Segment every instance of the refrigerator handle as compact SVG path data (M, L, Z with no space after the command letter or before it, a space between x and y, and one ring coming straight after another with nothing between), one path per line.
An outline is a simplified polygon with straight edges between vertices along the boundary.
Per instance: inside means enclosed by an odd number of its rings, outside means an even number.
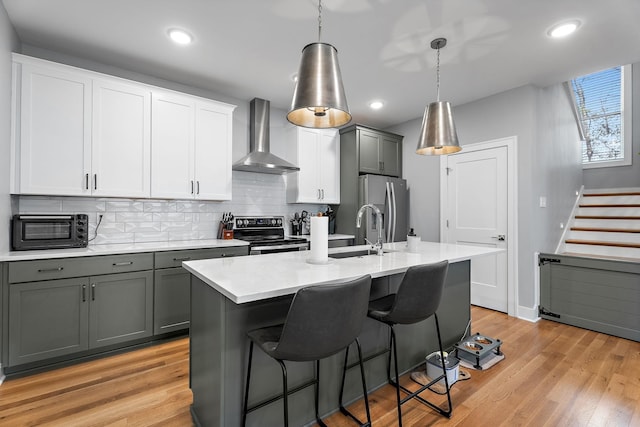
M397 220L396 199L394 183L392 182L390 183L391 191L391 205L393 210L392 217L393 225L391 228L391 238L390 242L395 242L396 240L395 236L396 232L397 224Z
M390 184L387 180L385 183L386 187L385 200L385 215L387 220L386 235L386 242L391 242L392 214L392 197ZM386 214L388 209L388 215ZM384 224L384 217L383 222Z

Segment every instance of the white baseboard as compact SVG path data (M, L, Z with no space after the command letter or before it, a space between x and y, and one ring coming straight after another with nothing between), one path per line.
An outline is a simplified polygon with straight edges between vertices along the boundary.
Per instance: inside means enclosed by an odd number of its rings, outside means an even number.
M517 309L517 317L523 320L529 321L534 323L540 320L538 313L537 307L532 308L519 305Z

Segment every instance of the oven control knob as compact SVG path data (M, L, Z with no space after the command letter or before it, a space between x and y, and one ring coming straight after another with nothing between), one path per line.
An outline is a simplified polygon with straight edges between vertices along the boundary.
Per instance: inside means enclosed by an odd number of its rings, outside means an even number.
M277 221L277 225L280 226L282 225L282 219L278 218Z
M276 225L276 220L274 219L272 219L271 222L272 225Z

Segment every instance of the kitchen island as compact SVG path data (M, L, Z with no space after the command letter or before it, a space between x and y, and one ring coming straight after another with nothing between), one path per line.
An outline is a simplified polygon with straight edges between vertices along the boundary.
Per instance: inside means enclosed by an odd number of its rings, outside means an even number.
M307 263L308 252L292 252L224 259L190 261L182 264L191 274L190 381L193 396L192 413L195 423L202 426L240 426L248 346L246 335L247 330L283 322L295 291L306 286L344 281L367 274L373 276L371 299L395 291L406 269L411 266L449 260L450 265L442 301L438 311L444 347L450 347L470 331L470 259L497 252L493 249L469 246L421 242L417 252L407 252L405 242L386 244L384 256L370 255L330 259L328 263L319 265ZM438 347L432 319L413 325L400 325L397 329L400 371L407 371L424 361L425 356ZM257 350L254 354L254 363L250 401L256 403L281 391L280 370L275 362ZM343 355L339 354L322 360L320 414L324 416L336 410ZM388 328L367 318L360 339L365 357L378 353L388 345ZM308 388L290 396L290 425L304 425L313 420L313 388ZM282 425L282 402L278 401L248 415L247 426ZM386 383L386 357L378 357L366 362L367 387L372 390ZM313 376L313 363L287 363L290 388L302 383ZM361 397L358 369L348 373L345 389L345 401L353 401ZM368 246L330 249L330 254L357 251Z

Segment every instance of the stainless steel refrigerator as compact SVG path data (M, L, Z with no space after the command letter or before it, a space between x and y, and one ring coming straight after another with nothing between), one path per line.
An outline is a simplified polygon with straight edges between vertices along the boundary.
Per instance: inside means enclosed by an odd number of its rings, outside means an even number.
M372 204L379 208L383 217L383 230L384 242L405 241L408 231L408 200L406 179L377 175L360 175L359 179L358 198L358 207L367 204ZM364 237L375 244L378 236L378 231L376 227L376 213L371 209L367 209L360 230L356 229L356 244L365 244ZM353 220L355 224L355 214Z

